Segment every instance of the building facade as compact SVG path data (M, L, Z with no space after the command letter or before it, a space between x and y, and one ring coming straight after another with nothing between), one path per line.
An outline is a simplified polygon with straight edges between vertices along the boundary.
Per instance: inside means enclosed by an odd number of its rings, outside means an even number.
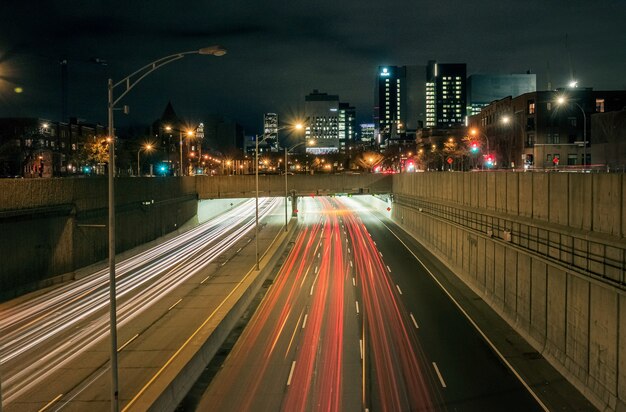
M270 150L276 152L279 150L278 143L278 131L279 121L277 113L265 113L264 116L264 137L265 141L270 148Z
M341 153L345 153L352 144L354 143L356 134L356 109L348 103L341 103L340 101L338 109L338 136L340 145L339 150Z
M477 74L469 76L467 80L467 100L468 104L467 111L468 116L478 114L481 110L492 102L502 99L508 96L515 97L527 93L536 92L536 74Z
M305 127L305 139L315 139L315 146L307 146L306 151L310 153L320 154L340 152L341 144L339 137L339 96L325 93L321 93L317 90L312 90L314 91L305 97L305 116L307 120Z
M425 126L428 128L443 128L454 127L465 125L466 119L466 64L447 63L443 64L432 60L428 62L426 73L426 89L425 93L426 119Z
M375 92L375 112L374 117L376 129L380 135L379 144L383 143L395 129L396 133L403 134L408 130L413 131L423 127L425 119L425 86L424 78L426 71L426 66L411 65L407 66L378 66L377 81Z
M69 123L63 122L56 122L39 118L2 118L0 122L0 176L43 177L61 176L79 174L88 174L104 171L103 160L96 157L98 153L106 150L98 150L101 143L106 144L106 130L102 125L87 123L74 117Z
M541 169L568 166L573 169L580 168L605 168L606 158L591 156L599 156L599 152L594 149L594 137L591 132L591 118L593 114L623 110L626 105L626 91L594 91L590 89L564 89L553 91L542 91L524 94L514 98L508 97L494 102L487 106L478 114L469 118L469 128L476 128L487 141L499 167L510 168L524 167Z

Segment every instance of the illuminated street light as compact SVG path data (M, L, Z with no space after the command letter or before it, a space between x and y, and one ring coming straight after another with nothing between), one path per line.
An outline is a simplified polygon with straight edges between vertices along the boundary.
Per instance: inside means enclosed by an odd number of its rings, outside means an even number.
M487 149L486 159L490 159L490 162L487 162L489 169L493 164L493 158L490 153L489 140L488 136L483 132L476 128L472 128L471 130L470 128L470 134L473 136L480 136L484 137L486 143Z
M140 155L141 151L149 152L152 151L153 147L151 144L146 144L139 148L139 149L137 153L137 176L139 177L141 176L140 159Z
M110 142L109 149L108 200L108 221L109 237L108 241L109 263L110 303L110 330L111 346L110 350L111 364L111 412L119 411L119 397L117 343L116 294L115 263L115 247L116 243L115 232L115 192L114 188L115 166L115 154L114 121L113 112L120 101L127 94L144 78L156 70L167 64L183 58L187 55L196 54L219 56L226 54L226 50L220 46L216 45L201 49L169 55L156 60L146 65L114 84L113 79L108 79L108 130ZM120 86L125 90L115 99L113 95L114 89Z
M255 267L258 272L259 268L259 260L258 237L259 205L258 207L259 187L258 173L259 163L258 153L259 143L259 135L255 135L255 140L255 208L255 247L256 265ZM293 126L284 126L276 129L276 132L292 127L298 130L303 129L303 123L298 123ZM285 203L285 232L287 229L287 188L286 186ZM269 138L271 135L265 135L261 141L262 142ZM287 166L287 161L285 164L285 169ZM286 176L286 169L285 174Z
M586 114L583 108L576 102L572 101L573 104L582 112L583 116L583 172L587 171L586 170L587 158L587 153L586 149L587 145L587 129L586 125L587 121L586 118ZM565 96L559 96L556 101L559 106L561 106L568 102Z
M316 140L310 139L307 141L301 142L289 148L285 147L285 188L285 231L287 231L288 219L287 205L288 191L288 161L288 153L298 147L304 144L314 145ZM300 124L296 124L296 129L301 129L304 127Z

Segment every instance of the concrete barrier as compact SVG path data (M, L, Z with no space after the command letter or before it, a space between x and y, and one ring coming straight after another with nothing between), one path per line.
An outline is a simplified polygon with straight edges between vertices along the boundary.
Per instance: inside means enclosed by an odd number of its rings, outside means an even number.
M601 410L626 411L626 345L626 242L624 238L624 180L622 175L511 173L466 173L452 179L443 172L394 176L392 218L439 258L498 313L558 370ZM445 193L462 193L462 196L450 196ZM450 189L445 185L462 185ZM433 193L435 187L441 195Z
M0 245L3 255L12 258L4 259L0 267L0 300L8 299L49 285L71 279L75 270L106 258L108 254L108 202L107 179L101 178L40 179L0 180ZM177 229L196 215L197 205L195 182L190 178L118 178L116 182L116 209L117 251L121 252L157 238Z

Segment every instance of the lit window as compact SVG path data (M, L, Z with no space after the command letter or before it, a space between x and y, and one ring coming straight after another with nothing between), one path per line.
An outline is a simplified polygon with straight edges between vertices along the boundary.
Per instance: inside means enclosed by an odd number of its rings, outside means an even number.
M596 98L596 112L602 113L605 112L605 99Z
M535 101L533 100L529 100L528 103L528 114L535 114Z

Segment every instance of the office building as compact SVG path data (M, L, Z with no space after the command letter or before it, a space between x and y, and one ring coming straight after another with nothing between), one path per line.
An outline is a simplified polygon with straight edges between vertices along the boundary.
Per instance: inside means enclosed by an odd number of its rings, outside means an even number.
M375 103L375 126L381 137L380 143L389 138L392 133L402 134L409 130L413 131L424 126L425 114L425 87L424 78L426 66L409 65L411 66L382 66L378 67Z
M338 124L339 152L345 153L348 147L355 141L356 129L356 109L348 103L341 103L340 101L338 109Z
M264 135L265 141L270 148L270 150L275 152L278 151L278 124L279 126L278 115L275 113L265 113L264 116Z
M375 124L373 123L363 123L365 124L360 124L360 129L361 131L359 140L363 143L373 143L375 140Z
M466 119L466 64L454 64L446 63L444 64L431 60L428 64L426 72L426 121L425 126L428 128L446 128L464 126Z
M508 96L515 97L527 93L536 92L536 74L475 74L468 77L467 82L467 87L468 115L474 115L478 113L492 102L502 99Z
M339 138L339 96L325 93L321 93L317 90L312 90L314 91L305 97L305 116L307 119L307 123L305 127L305 139L315 139L315 146L306 147L307 152L316 154L333 153L339 152L341 145Z

